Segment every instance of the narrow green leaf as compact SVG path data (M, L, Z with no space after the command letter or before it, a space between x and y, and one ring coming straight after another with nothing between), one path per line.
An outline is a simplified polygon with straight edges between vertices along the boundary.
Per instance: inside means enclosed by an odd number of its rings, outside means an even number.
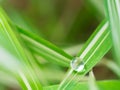
M56 63L63 66L69 66L69 63L72 58L71 56L66 53L62 50L51 43L45 40L38 36L37 35L25 30L20 28L21 27L17 27L18 31L20 32L20 36L21 36L28 47L35 53L36 53L41 56L47 60L51 62Z
M66 77L62 82L59 88L59 90L63 89L67 89L67 88L71 87L71 89L73 88L72 85L73 87L76 83L77 81L78 83L79 79L76 79L77 74L80 75L80 79L94 67L101 59L108 51L111 48L112 44L110 33L108 22L104 21L105 22L102 22L96 30L88 40L85 44L84 46L81 50L79 54L78 54L76 59L72 62L71 63L71 69L67 76ZM74 75L72 76L71 77L72 72L73 74L75 70L76 71ZM75 78L75 83L70 83L74 80Z
M21 86L23 90L29 89L29 90L33 89L37 90L35 89L42 89L42 87L33 70L33 69L30 64L28 58L23 49L23 48L20 43L17 37L15 32L13 32L14 28L13 30L12 28L9 24L5 16L6 16L6 15L2 8L0 8L0 48L1 53L2 55L1 57L3 58L0 58L0 63L1 61L0 66L7 69L11 68L11 69L10 69L13 74L15 74L15 77L18 79L19 83ZM1 52L3 52L2 54ZM14 67L12 68L10 67Z
M106 12L108 20L110 24L111 31L112 35L112 39L114 47L114 54L116 58L118 65L120 65L120 54L119 56L120 50L120 0L105 0L106 2L106 10L107 14Z
M96 82L94 74L92 70L89 72L88 84L89 86L89 90L99 90L96 84Z
M85 67L85 71L86 73L94 67L101 59L110 49L112 45L112 43L110 33L111 33L108 26L108 22L106 21L105 21L101 23L96 30L88 40L85 45L81 50L79 54L78 55L79 58L83 60L81 61L84 62Z
M100 90L120 90L119 84L120 86L120 81L114 80L109 80L107 81L97 81L96 83L99 89ZM72 87L74 87L73 90L89 90L89 86L87 82L80 82L80 83L74 86ZM44 89L42 90L59 90L56 88L60 87L58 85L54 85L52 86L44 87ZM71 90L71 88L67 88L69 89L64 89L67 90Z

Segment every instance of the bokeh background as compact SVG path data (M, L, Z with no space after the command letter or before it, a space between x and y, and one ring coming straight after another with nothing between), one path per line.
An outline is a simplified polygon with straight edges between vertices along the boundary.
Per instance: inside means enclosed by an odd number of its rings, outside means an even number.
M7 11L12 20L21 26L27 29L31 30L35 32L40 32L38 33L42 35L41 36L54 43L58 45L78 44L82 42L84 43L95 29L98 24L103 20L104 14L104 9L102 4L101 1L91 0L1 0L0 2L3 7L4 5L5 10Z
M86 41L92 33L100 23L100 22L104 20L105 16L104 11L104 4L102 1L104 0L0 0L0 4L5 10L12 21L19 26L25 29L37 34L47 40L51 42L64 50L65 50L74 56L76 55L78 51L78 47L82 48L81 47ZM104 67L104 65L99 65L94 68L95 75L97 80L102 80L106 79L117 78L108 68ZM47 85L58 84L63 76L64 76L64 72L60 73L60 77L54 77L57 80L53 80L53 77L49 78L47 78L53 81L48 84L45 85ZM12 84L12 87L8 87L8 90L16 90L16 86L15 88ZM53 72L46 71L47 73L45 74L51 74L50 76L54 75L51 73ZM106 56L111 58L111 53L109 52ZM64 71L65 71L68 69L66 68ZM72 50L70 49L72 46ZM49 67L52 67L52 63L51 66ZM75 48L76 46L77 48L77 49Z

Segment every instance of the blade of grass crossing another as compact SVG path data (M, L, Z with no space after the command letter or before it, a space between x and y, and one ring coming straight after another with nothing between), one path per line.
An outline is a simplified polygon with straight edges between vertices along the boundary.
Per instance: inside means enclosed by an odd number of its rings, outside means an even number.
M107 21L103 21L98 27L96 30L88 40L85 44L83 48L81 50L79 54L78 54L76 59L72 62L70 63L72 64L71 67L72 70L74 75L71 77L72 76L70 75L65 78L66 79L62 81L59 87L59 90L62 90L67 89L71 87L72 90L72 86L73 86L87 73L98 63L101 59L110 49L112 45L112 42L110 34L109 25ZM76 80L76 76L79 75L80 75L80 76L79 80L78 77ZM71 78L70 80L70 76ZM75 79L75 81L73 80ZM74 84L73 82L74 81Z
M14 67L14 63L15 65L17 61L17 67L13 69L11 69L11 73L12 72L14 73L16 78L18 79L19 83L20 84L22 89L24 90L27 89L31 90L32 89L42 89L42 87L39 81L38 81L37 77L34 73L33 68L31 67L27 57L23 49L23 48L20 43L15 34L15 32L13 32L13 30L6 19L5 15L6 17L6 15L2 8L0 8L0 46L4 48L3 50L5 51L5 56L7 51L10 55L11 57L12 55L15 59L14 60L15 64L14 62L13 64ZM1 63L3 59L0 58ZM6 67L7 69L7 67L3 65L5 69ZM13 60L12 58L11 60ZM4 64L6 64L5 62ZM8 63L10 64L12 63ZM13 65L11 65L9 65L11 66ZM10 68L12 67L8 67ZM4 56L3 57L4 59Z
M72 56L70 56L70 55L66 53L62 50L51 43L34 34L21 28L17 26L17 29L20 33L20 35L25 42L29 49L33 51L33 53L36 53L44 58L49 61L55 63L59 65L65 66L69 66L69 64L72 58Z

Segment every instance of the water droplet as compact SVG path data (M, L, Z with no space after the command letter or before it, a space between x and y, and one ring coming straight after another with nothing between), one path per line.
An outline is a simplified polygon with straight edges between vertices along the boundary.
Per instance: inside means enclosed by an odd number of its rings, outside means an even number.
M75 57L71 62L71 67L74 71L79 72L84 72L85 70L85 68L84 63L80 57Z

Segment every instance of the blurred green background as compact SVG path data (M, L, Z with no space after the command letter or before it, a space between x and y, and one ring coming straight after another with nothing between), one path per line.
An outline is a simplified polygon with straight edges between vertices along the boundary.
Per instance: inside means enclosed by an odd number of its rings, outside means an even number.
M100 22L104 20L105 17L104 12L104 5L103 0L0 0L0 5L4 8L8 15L14 23L23 28L26 30L30 30L30 31L39 35L40 36L65 50L66 50L67 47L75 46L77 45L81 47L81 45L85 43L86 41L92 33L100 23ZM103 66L97 66L94 70L97 80L106 79L116 78L116 76L108 69ZM63 71L60 71L59 73L60 77L53 77L53 74L50 75L51 77L47 79L54 80L54 81L49 83L48 85L59 83L64 74ZM57 70L61 70L61 67L57 67L57 65L55 65L56 69L55 68L54 72L58 73ZM44 68L46 73L44 74L49 74L50 71ZM74 52L76 53L72 56L76 55L78 49L73 50L72 52ZM52 68L53 71L54 65L53 67L52 64L48 66ZM14 90L12 89L14 88L10 89L10 87L9 86L9 90ZM70 54L71 52L70 50L70 52L68 51ZM0 87L2 87L2 85L0 84L1 85ZM99 73L102 72L101 74Z
M37 33L46 39L57 45L62 46L74 45L75 44L83 43L88 39L91 34L95 29L99 23L103 20L104 15L101 9L103 8L103 5L102 0L98 1L94 0L1 0L0 2L3 7L4 7L11 19L13 21L20 26L25 28L26 30L30 30ZM98 6L95 5L98 4Z

